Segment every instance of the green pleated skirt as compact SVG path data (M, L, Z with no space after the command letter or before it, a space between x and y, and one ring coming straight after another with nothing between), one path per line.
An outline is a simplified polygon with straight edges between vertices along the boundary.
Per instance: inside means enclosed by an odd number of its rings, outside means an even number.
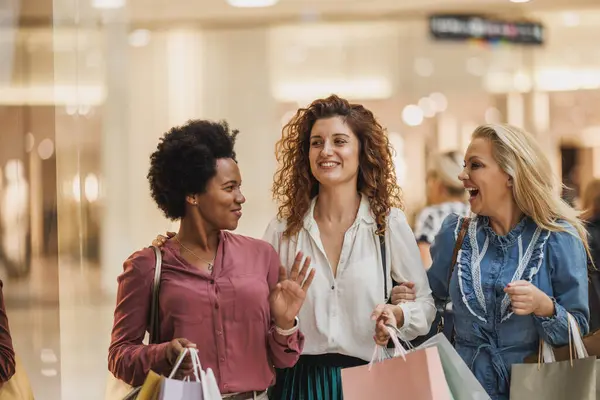
M365 360L338 354L326 354L322 355L302 355L295 367L286 369L276 369L276 383L269 391L269 400L343 400L341 373L342 368L352 367L367 364Z

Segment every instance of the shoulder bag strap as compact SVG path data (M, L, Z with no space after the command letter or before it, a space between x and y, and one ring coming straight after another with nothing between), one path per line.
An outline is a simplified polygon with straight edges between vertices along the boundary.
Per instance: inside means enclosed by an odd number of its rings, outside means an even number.
M458 254L461 248L465 238L471 219L467 217L463 219L459 233L454 247L451 266L450 267L447 280L448 290L449 292L449 287L450 283L457 260Z
M388 294L387 275L387 270L386 251L385 238L385 234L380 236L379 237L381 256L381 261L383 270L384 286L384 300L387 301Z
M154 344L159 342L160 323L159 322L159 296L161 280L162 258L161 249L155 246L151 246L156 256L155 273L153 282L151 307L150 318L150 328L149 332L150 336L149 343Z

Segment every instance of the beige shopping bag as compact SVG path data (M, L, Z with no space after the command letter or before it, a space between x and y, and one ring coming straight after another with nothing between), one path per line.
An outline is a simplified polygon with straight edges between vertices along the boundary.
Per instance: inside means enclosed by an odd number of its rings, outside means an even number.
M3 385L0 391L0 400L33 400L34 397L29 380L22 366L22 364L19 358L15 356L15 373L11 379Z
M541 341L537 364L516 364L512 366L510 393L511 400L562 400L566 399L589 400L596 400L597 375L596 366L596 356L589 357L585 348L575 319L569 314L569 344L570 360L556 362L553 350L545 342Z

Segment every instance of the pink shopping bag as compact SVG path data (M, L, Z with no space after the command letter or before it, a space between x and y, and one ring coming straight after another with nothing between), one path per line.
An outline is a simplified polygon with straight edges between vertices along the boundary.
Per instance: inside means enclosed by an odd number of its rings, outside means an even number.
M406 399L415 400L451 400L449 388L445 377L437 348L433 347L414 351L405 355L405 359L401 357L392 358L381 362L368 365L344 369L341 371L344 400L363 400L367 399L388 400Z

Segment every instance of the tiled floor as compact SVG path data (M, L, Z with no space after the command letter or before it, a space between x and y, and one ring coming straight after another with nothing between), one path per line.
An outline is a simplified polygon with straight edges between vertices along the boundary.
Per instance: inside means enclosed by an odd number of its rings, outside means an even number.
M47 400L103 400L107 374L106 358L115 299L103 297L99 289L100 283L98 266L78 263L61 259L59 270L57 260L37 260L32 267L31 275L25 280L13 281L3 277L4 291L12 336L16 350L30 378L36 399Z

